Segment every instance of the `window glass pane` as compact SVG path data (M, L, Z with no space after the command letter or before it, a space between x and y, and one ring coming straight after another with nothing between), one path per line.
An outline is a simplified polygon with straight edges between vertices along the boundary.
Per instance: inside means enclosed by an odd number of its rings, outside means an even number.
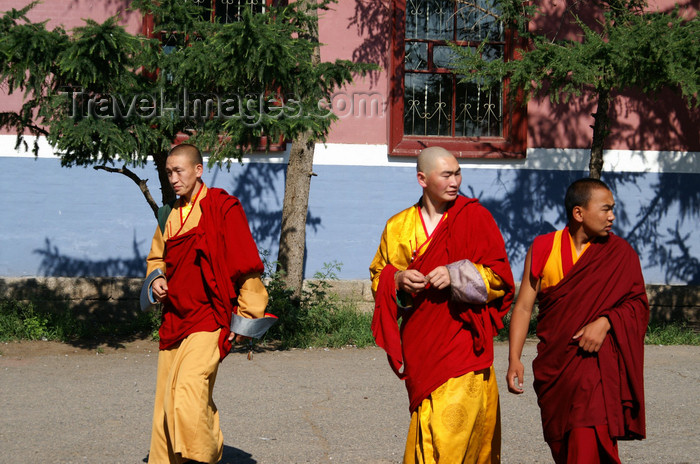
M458 58L458 54L454 51L449 46L441 45L435 45L433 48L433 63L436 67L441 68L446 68L450 69L453 68L452 63Z
M405 49L405 69L410 70L427 70L428 50L428 44L421 42L406 42Z
M415 135L451 136L452 92L452 74L406 73L404 81L404 135Z
M498 137L502 136L502 101L500 84L489 91L485 90L478 82L473 81L457 84L455 127L455 136L474 137L481 136Z
M485 39L493 41L504 41L504 30L501 22L496 19L501 15L500 0L476 0L474 7L467 4L460 3L456 14L457 22L457 40L470 41L481 41Z
M454 38L454 11L455 5L454 0L406 0L406 28L405 35L407 39L418 39L451 40Z

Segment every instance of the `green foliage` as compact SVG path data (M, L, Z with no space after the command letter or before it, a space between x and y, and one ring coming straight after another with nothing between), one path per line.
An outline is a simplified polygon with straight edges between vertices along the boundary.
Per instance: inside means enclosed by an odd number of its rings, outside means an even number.
M160 314L156 312L139 312L135 318L121 321L101 321L96 318L78 318L70 308L66 305L55 307L50 310L41 307L38 303L18 301L13 299L1 299L0 304L0 341L19 340L48 340L66 342L81 340L107 340L121 337L126 338L147 336L157 339L160 322Z
M2 299L0 303L0 341L19 340L50 340L67 341L82 333L83 326L71 316L69 311L59 314L39 310L30 302L22 302L14 300Z
M508 61L488 61L481 58L484 43L476 50L460 47L454 47L460 58L455 62L457 72L468 76L480 78L491 85L509 78L512 95L522 90L527 98L536 95L547 95L556 102L580 95L583 91L608 92L637 89L649 95L666 88L680 91L690 107L698 104L700 45L700 23L697 18L685 19L679 16L678 8L671 12L647 12L647 1L635 0L603 1L591 2L581 9L594 15L595 21L586 22L574 7L568 9L561 22L579 30L577 38L552 36L553 31L529 30L530 24L537 24L537 19L548 16L542 10L539 3L520 0L503 0L501 21L514 27L528 46L518 49L519 59Z
M63 166L123 163L127 165L143 165L149 155L166 152L178 133L191 134L193 143L211 149L211 164L239 158L263 136L292 138L298 133L311 130L317 140L323 140L335 117L322 106L335 89L351 82L354 74L376 69L375 65L345 61L316 63L313 58L317 42L309 32L317 29L316 10L303 10L299 1L287 6L270 6L264 13L254 14L246 9L241 21L226 24L212 23L204 18L203 9L192 2L136 0L131 8L152 14L155 22L154 37L164 37L169 47L163 47L160 40L127 33L114 16L101 24L90 20L70 34L61 28L47 30L44 23L33 23L25 16L33 4L23 9L6 12L0 21L0 82L9 93L24 91L26 100L21 112L0 114L0 126L22 134L46 135L50 143L61 152ZM215 110L193 111L196 98L210 102ZM318 8L327 8L329 2L322 2ZM221 107L230 110L222 116Z
M520 94L525 97L520 100L525 104L532 96L547 96L556 103L585 93L597 102L597 109L593 115L594 121L591 145L590 176L599 179L603 164L603 152L610 125L610 101L622 92L636 90L652 96L665 89L670 89L681 93L688 107L698 107L700 44L700 24L697 18L687 19L680 18L678 7L670 13L646 12L647 0L617 0L567 3L565 16L558 18L546 12L545 8L553 9L555 5L549 2L530 2L526 0L502 0L491 6L500 21L518 31L521 40L528 44L515 52L520 58L507 61L487 59L483 53L486 46L485 42L475 48L451 46L457 56L454 63L455 72L466 76L463 81L475 80L484 83L487 88L507 82L511 101L517 101ZM548 30L538 30L536 25L544 19ZM593 17L587 21L581 18L584 13ZM558 37L563 28L569 36ZM560 21L558 28L551 25Z
M696 346L700 345L700 334L697 329L689 326L685 323L667 323L653 322L649 324L645 338L645 344L652 345L692 345Z
M293 291L287 288L279 271L268 277L267 289L270 297L267 311L279 317L279 321L266 335L264 341L276 340L280 342L281 348L336 347L351 345L362 347L372 345L374 340L370 329L372 314L359 312L353 304L343 300L337 295L331 292L329 281L337 280L336 272L341 268L336 262L324 265L324 269L314 275L315 282L310 282L307 289L303 290L301 300L295 301L292 297Z

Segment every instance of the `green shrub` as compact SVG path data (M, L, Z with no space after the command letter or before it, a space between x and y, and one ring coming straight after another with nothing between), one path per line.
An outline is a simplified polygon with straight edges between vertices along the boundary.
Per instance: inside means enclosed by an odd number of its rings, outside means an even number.
M57 313L38 310L32 302L25 302L9 299L1 299L0 304L0 341L17 340L51 340L66 341L80 335L82 331L82 324L73 318L68 309Z
M651 345L700 345L700 334L687 325L687 323L673 323L651 322L648 327L645 339L645 343Z
M94 317L78 318L67 304L58 306L54 304L50 310L40 307L37 303L20 301L9 299L1 299L0 304L0 341L19 340L48 340L66 342L78 340L107 340L149 336L157 339L157 333L160 322L160 313L156 311L145 313L140 311L135 318L129 318L125 320L113 320L101 321Z
M303 291L300 301L295 301L292 297L292 291L286 288L283 279L283 274L276 272L268 275L267 287L269 295L269 302L267 311L278 316L279 322L270 329L263 342L278 341L281 348L334 347L349 345L364 347L374 343L370 328L372 315L358 311L353 303L344 300L330 290L330 281L337 280L336 272L340 270L340 263L325 263L323 270L314 275L315 282L309 282Z

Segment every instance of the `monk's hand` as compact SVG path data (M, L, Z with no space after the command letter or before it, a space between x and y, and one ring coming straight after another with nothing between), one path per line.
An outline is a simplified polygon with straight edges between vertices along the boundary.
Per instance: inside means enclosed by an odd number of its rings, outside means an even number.
M609 320L605 317L599 317L599 318L580 329L572 338L579 341L578 345L583 350L590 353L594 353L599 351L611 326Z
M151 286L153 293L157 300L157 301L161 302L167 297L168 289L167 280L163 277L161 277L156 279L152 282Z
M525 391L523 390L524 372L524 367L522 363L519 359L515 360L516 359L509 361L509 365L506 378L509 392L516 394L521 394Z
M414 269L407 269L409 270L399 271L395 275L396 288L409 293L416 293L425 289L427 282L426 277L420 272Z
M451 285L451 281L450 276L447 267L443 266L438 266L426 276L427 281L434 287L439 290L441 290Z
M240 335L234 334L236 333L231 332L228 338L229 342L235 343L233 342L240 344L244 343L250 340L251 338L246 336Z

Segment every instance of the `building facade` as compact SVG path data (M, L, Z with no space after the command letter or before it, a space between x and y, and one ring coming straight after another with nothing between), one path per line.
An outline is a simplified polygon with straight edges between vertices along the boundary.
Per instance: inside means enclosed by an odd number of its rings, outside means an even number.
M563 195L570 181L587 175L595 101L584 97L559 104L534 99L522 107L506 100L504 91L485 91L476 83L461 84L449 71L450 51L444 42L451 39L465 46L487 38L492 54L508 57L514 53L514 37L486 15L449 0L387 0L374 2L342 0L320 16L321 60L347 59L379 63L381 69L336 92L330 104L338 117L325 144L317 144L308 213L305 273L308 278L329 265L339 265L340 279L366 279L386 218L417 201L421 193L415 177L415 157L422 146L441 145L451 149L459 158L463 174L462 193L477 198L491 211L502 230L516 279L520 277L527 247L535 236L565 226ZM0 137L0 192L7 202L0 226L0 276L142 276L156 221L137 187L123 176L78 167L63 169L50 146L42 139L39 157L15 147L16 136L4 132ZM602 179L612 187L617 202L614 232L628 239L640 254L647 283L700 284L700 113L688 109L679 97L669 92L656 99L633 94L617 96L610 109L613 123L606 147ZM276 260L288 148L286 152L254 153L229 169L205 170L204 181L239 196L246 210L253 234L268 262ZM86 16L100 21L120 11L126 29L139 33L144 20L137 12L125 11L126 1L55 0L37 5L30 17L69 29L82 25ZM155 192L158 188L155 166L135 170ZM16 108L21 96L3 96L0 108ZM0 0L0 12L23 6L25 2ZM651 7L670 10L674 2L657 0ZM231 2L216 0L214 6L221 12Z

